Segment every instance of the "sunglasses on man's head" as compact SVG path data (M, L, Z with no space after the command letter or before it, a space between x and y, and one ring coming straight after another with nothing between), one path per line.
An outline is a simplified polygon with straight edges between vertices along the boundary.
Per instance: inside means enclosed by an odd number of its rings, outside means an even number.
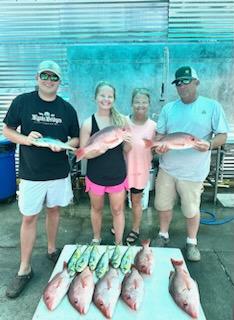
M45 72L41 72L43 73L39 73L41 74L39 75L41 80L49 80L50 78L50 81L55 82L59 81L59 77L55 74L49 74Z
M183 83L183 85L187 85L191 83L193 79L180 79L182 80L177 80L175 83L176 86L181 86Z

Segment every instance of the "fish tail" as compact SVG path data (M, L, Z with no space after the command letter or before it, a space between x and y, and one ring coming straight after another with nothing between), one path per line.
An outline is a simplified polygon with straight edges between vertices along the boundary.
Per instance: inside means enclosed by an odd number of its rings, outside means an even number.
M76 154L77 160L78 161L79 161L84 158L84 154L85 154L84 148L78 148L78 149L75 154Z
M171 257L171 261L174 266L179 266L183 265L183 260L176 260L172 258Z

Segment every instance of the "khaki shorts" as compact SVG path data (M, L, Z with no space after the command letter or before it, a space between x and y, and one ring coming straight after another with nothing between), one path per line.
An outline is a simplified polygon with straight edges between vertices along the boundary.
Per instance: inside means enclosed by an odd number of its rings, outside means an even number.
M181 209L185 217L191 218L200 213L200 209L201 195L203 191L203 182L196 182L184 180L179 180L172 176L171 176L161 169L160 168L156 180L155 193L155 208L159 211L165 211L172 210L174 206L178 196L180 197Z
M48 208L52 208L58 206L64 207L68 205L72 201L73 197L70 175L67 178L54 180L44 181L33 181L25 180L21 179L19 186L19 198L18 203L20 212L26 216L30 216L38 214L42 210L44 203Z

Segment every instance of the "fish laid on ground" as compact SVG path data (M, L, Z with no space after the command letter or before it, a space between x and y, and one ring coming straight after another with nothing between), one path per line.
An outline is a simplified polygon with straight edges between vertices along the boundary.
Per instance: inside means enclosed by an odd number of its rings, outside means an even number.
M91 271L94 271L96 269L98 262L100 258L100 254L98 250L97 245L93 245L93 246L90 256L89 262L88 264Z
M132 268L131 273L126 274L123 281L121 295L126 304L132 309L134 310L138 310L142 302L144 293L144 281L142 277L138 271L135 267L136 266L132 266Z
M50 148L52 146L60 147L62 149L66 150L70 150L74 151L77 149L75 148L70 146L66 143L62 142L61 140L48 137L40 137L42 138L38 138L33 141L32 144L39 147L46 147Z
M190 134L181 132L174 132L176 133L171 133L164 136L159 140L157 141L153 141L146 139L144 139L146 147L151 147L149 148L158 147L165 145L170 149L177 150L188 149L194 147L194 145L198 142L202 142L201 140L194 136Z
M120 271L121 269L122 273L126 274L127 273L131 270L132 262L133 264L133 247L131 246L130 245L124 254L121 260L120 267Z
M94 272L90 271L89 267L86 267L81 273L76 276L72 282L68 292L68 298L73 307L81 314L85 314L88 312L92 299L95 285L94 282L93 273Z
M184 270L183 265L183 260L177 260L171 259L172 264L175 270L176 271L171 271L169 279L169 291L176 304L181 308L188 314L193 318L196 319L199 317L199 312L200 300L198 288L197 284L191 277L188 271Z
M82 253L81 248L83 246L78 246L73 253L71 257L68 262L68 269L70 273L74 273L75 275L76 271L76 265L78 260L81 256Z
M88 265L90 257L91 252L93 248L92 244L91 246L90 244L84 251L81 255L79 259L77 260L75 268L76 272L82 272Z
M105 317L109 319L112 318L118 299L120 295L121 289L121 281L119 273L119 270L112 267L111 266L109 270L102 279L96 284L94 292L93 300L98 309L103 313Z
M66 262L64 262L64 266L62 271L56 274L53 278L47 285L44 291L43 295L43 299L48 309L52 311L53 310L59 305L63 298L66 294L72 281L74 277L68 271Z
M143 240L142 243L142 248L137 254L135 258L135 264L138 270L139 271L141 272L149 275L152 274L154 265L154 258L152 250L149 246L150 244L150 240Z
M122 258L122 255L120 247L121 247L120 245L116 245L114 249L114 251L111 257L110 261L111 265L115 268L119 268Z
M98 262L95 272L96 272L96 276L100 279L102 278L109 269L109 248L107 247L105 252L102 255L99 261Z
M77 160L78 161L84 158L89 152L94 151L100 151L114 148L123 142L125 136L127 131L126 129L121 127L115 126L109 126L97 132L90 137L87 143L83 148L79 148L76 152Z

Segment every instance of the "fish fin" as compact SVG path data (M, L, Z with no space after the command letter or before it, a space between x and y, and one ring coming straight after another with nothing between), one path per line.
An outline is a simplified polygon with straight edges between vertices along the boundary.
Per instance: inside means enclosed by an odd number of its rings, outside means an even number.
M87 286L86 277L85 277L81 279L81 283L83 289L84 288Z
M145 247L149 246L151 241L150 239L145 239L141 241L142 246Z
M108 279L107 282L107 286L108 290L112 287L111 284L111 279Z
M136 290L139 286L139 282L135 279L134 280L134 287Z
M145 142L145 147L148 148L152 148L153 144L153 142L149 139L143 138L144 144Z
M183 276L185 283L185 284L188 290L190 290L192 288L190 279L189 274L186 270L183 270L183 272L184 278Z
M77 156L77 161L79 161L84 158L85 153L85 149L83 148L77 148L79 149L75 152L76 158Z

